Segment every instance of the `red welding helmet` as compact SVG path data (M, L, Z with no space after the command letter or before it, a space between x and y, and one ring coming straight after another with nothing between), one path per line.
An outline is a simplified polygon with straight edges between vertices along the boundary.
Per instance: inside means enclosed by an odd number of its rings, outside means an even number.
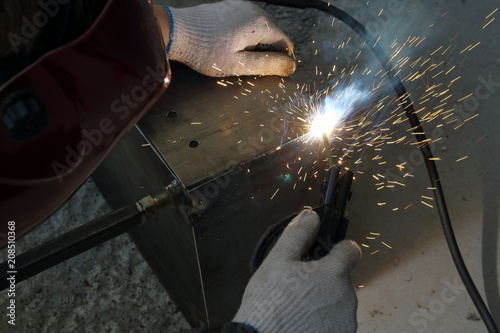
M8 221L15 221L15 235L18 239L56 212L90 175L111 150L135 124L162 93L169 83L170 73L161 34L150 3L145 0L109 0L97 19L85 33L76 39L43 55L35 62L16 75L0 88L0 248L7 244Z

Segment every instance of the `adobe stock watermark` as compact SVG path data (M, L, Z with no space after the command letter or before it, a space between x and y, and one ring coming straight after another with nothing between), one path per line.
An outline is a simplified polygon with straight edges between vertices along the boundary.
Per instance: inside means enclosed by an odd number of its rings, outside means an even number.
M398 0L390 0L387 4L385 10L378 11L372 10L369 14L373 20L370 21L365 24L365 28L374 36L380 35L384 30L387 25L397 17L401 20L401 17L399 17L404 11L407 4L405 0L402 2Z
M115 131L117 125L116 121L124 121L130 116L131 112L137 108L141 102L144 102L150 92L156 90L159 84L163 84L166 74L161 70L162 66L158 64L154 70L150 65L145 68L147 74L142 78L142 83L134 87L127 93L123 93L110 103L110 110L117 118L114 123L112 119L105 117L100 120L97 128L82 130L81 135L82 139L74 146L66 145L65 149L66 153L64 163L54 160L51 164L52 169L60 182L64 181L64 177L73 171L76 167L82 163L83 159L91 154L95 148L99 146L103 143L105 136Z
M266 270L258 269L248 284L247 288L257 288L261 289L261 285L252 286L252 281L259 278L260 274L269 275L265 278L269 281L267 284L269 290L263 290L260 298L250 300L246 305L250 307L250 311L246 313L247 318L243 318L249 323L257 327L261 326L273 318L280 317L281 313L275 313L284 309L295 301L294 297L303 294L304 289L310 287L314 290L314 280L310 278L324 273L319 271L323 266L316 260L306 262L297 260L294 265L290 265L285 271L272 270L274 269L268 265ZM273 258L276 262L283 259L279 257ZM315 293L309 294L312 297L316 297ZM303 304L307 304L306 300ZM263 265L267 264L264 261Z
M197 204L197 209L201 211L205 210L209 205L211 200L213 200L219 196L221 192L231 184L231 178L238 176L244 172L244 171L237 160L231 160L227 162L225 170L229 170L229 172L225 173L198 189L190 193L192 198ZM280 139L282 135L276 129L278 125L276 123L288 115L283 112L283 114L278 114L269 121L269 126L260 128L256 136L250 136L239 144L237 150L239 155L252 156L256 156L263 151L265 147L275 140Z
M443 281L444 287L436 297L430 301L427 307L421 307L417 310L411 313L408 320L408 324L414 329L411 331L403 331L400 333L406 333L415 332L422 333L427 332L428 325L436 320L438 316L442 315L450 304L454 303L466 290L465 286L461 282L456 276L453 283L446 280Z
M482 76L477 77L478 82L473 95L464 100L456 106L452 117L445 120L455 128L462 126L465 122L477 113L480 107L481 103L487 100L500 89L500 82L494 81L493 75L489 74L486 78ZM398 156L399 165L403 165L405 168L400 168L397 174L391 171L386 171L384 174L386 181L396 181L403 184L406 174L413 174L418 166L419 167L425 163L424 158L419 149L414 149L406 159L402 154ZM434 155L438 144L434 141L440 138L439 144L446 142L445 131L442 127L436 127L431 133L432 140L429 143L429 147ZM395 191L395 188L391 188L391 191Z
M38 4L41 9L34 14L31 19L24 16L21 18L22 26L20 31L21 35L10 31L7 36L12 47L15 53L18 53L21 45L25 45L32 39L38 35L41 29L45 27L49 23L50 19L54 17L59 13L61 6L67 4L72 0L40 0Z

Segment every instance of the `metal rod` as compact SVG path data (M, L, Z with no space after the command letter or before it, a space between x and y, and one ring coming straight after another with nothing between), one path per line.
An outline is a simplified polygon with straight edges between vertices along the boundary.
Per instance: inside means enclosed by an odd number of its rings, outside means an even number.
M143 218L147 212L135 203L133 203L85 224L75 229L17 256L14 269L9 268L7 261L0 264L0 290L8 289L10 282L8 278L14 276L16 284L62 262L77 255L103 243L121 234L142 223Z
M333 159L331 151L331 148L328 137L326 132L323 132L322 134L326 152L328 160L329 166L329 168L332 168L334 165Z
M191 206L191 200L185 196L185 192L180 184L174 181L159 194L153 197L147 196L134 203L130 204L83 225L28 251L16 257L15 264L10 264L8 260L0 264L0 291L8 288L13 280L17 283L35 275L43 271L120 235L158 215L161 209L168 206L186 205Z

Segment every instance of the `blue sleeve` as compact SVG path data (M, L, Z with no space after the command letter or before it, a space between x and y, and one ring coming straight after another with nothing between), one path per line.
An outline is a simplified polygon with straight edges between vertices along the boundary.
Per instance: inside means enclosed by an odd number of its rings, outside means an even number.
M226 323L223 327L221 331L221 333L259 333L255 328L249 325L241 323L233 322L229 322L231 323Z

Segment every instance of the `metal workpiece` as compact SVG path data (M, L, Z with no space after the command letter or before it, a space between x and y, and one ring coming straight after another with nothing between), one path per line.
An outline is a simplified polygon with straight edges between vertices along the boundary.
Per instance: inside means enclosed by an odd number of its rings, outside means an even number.
M314 206L318 204L321 183L326 172L327 163L317 163L324 159L322 141L305 143L300 137L304 133L292 123L285 127L280 107L284 102L283 90L296 91L297 87L291 80L273 77L209 78L196 73L182 66L172 66L174 80L168 90L128 136L112 152L93 176L104 196L112 206L117 207L144 193L153 193L175 180L186 189L191 204L164 208L157 217L129 232L139 249L188 321L194 327L206 326L215 333L234 316L240 304L244 289L250 277L249 264L254 248L269 226L300 210L304 206Z
M163 158L168 160L168 164L175 176L188 188L192 188L193 184L201 184L209 178L225 172L252 158L268 152L303 133L291 123L288 132L284 131L283 123L284 113L280 108L288 95L284 93L293 94L298 88L290 78L266 77L244 77L210 78L178 66L173 69L182 72L176 76L168 90L141 121L138 126L154 150Z

